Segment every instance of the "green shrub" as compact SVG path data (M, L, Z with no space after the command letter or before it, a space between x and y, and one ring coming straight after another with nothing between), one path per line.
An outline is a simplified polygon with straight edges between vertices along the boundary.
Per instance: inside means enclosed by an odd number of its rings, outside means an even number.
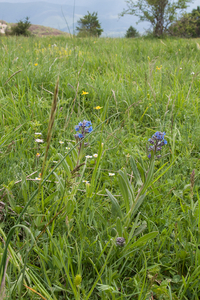
M28 17L26 17L25 21L20 20L17 24L12 26L11 28L10 35L15 35L19 36L21 35L26 36L30 36L31 34L31 33L28 29L30 28L31 24Z

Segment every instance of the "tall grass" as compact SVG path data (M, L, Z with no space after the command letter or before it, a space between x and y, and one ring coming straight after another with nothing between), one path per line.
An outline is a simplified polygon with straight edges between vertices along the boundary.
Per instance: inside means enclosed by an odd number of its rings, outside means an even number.
M199 108L199 66L200 52L194 40L171 39L167 40L129 39L74 39L62 37L30 38L2 37L0 43L1 52L0 105L0 208L1 260L6 272L1 274L1 293L7 299L199 299L200 225L199 184L199 135L200 131ZM156 160L152 175L143 199L137 197L138 191L148 177L150 163L146 153L146 142L157 131L166 131L167 145L160 160ZM84 120L91 120L94 131L84 141L89 143L77 168L78 152L74 136L74 126ZM59 85L51 139L48 127L55 85L59 75ZM124 236L126 243L124 247L117 246L115 238ZM8 246L7 257L3 257L6 242ZM141 202L134 211L135 201L139 198ZM43 139L43 143L34 142L38 138ZM41 184L40 193L33 197ZM20 213L22 217L17 226ZM86 154L93 158L85 158ZM12 235L7 234L12 230Z

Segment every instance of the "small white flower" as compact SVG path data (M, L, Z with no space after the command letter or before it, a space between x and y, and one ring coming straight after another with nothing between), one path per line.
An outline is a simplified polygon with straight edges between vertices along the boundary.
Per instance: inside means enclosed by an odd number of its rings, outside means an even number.
M40 177L36 177L35 180L39 180L38 181L42 179Z
M57 164L59 162L57 161L53 161L53 163Z
M36 132L35 135L42 135L42 133Z
M84 156L88 159L88 158L92 158L92 156L88 155Z
M65 148L68 150L70 150L70 148L68 147Z
M89 181L84 180L81 182L88 184L89 184Z
M182 70L181 66L180 69L181 70Z
M115 176L115 173L109 173L109 176Z
M64 144L64 142L63 141L59 141L60 144Z
M192 72L191 75L194 75L196 73Z
M43 139L35 139L35 142L39 143L43 143L44 142Z
M97 158L98 156L98 154L93 154L93 157Z

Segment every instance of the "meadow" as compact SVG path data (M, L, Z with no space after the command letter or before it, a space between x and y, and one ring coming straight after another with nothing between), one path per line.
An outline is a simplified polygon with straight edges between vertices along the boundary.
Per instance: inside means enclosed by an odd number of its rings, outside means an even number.
M97 299L141 299L200 300L200 219L199 175L200 159L199 155L200 139L200 40L172 39L156 40L144 38L132 39L82 39L59 36L41 38L1 37L0 87L0 257L1 299L44 299L51 300L74 299L80 300ZM157 132L165 132L167 144L163 146L160 159L151 150L151 159L148 155L149 139ZM81 132L84 120L88 121L86 133L75 138Z

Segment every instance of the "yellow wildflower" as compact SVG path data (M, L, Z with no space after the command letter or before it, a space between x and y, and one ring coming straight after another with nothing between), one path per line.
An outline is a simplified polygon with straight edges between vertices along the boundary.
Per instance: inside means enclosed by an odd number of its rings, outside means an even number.
M38 153L37 152L36 157L40 157L40 153Z
M33 64L36 66L39 64L37 63Z
M156 70L161 70L162 66L162 64L160 67L156 66Z
M103 107L97 106L95 107L94 108L94 109L99 110Z
M82 95L86 95L90 93L83 91L82 90Z

